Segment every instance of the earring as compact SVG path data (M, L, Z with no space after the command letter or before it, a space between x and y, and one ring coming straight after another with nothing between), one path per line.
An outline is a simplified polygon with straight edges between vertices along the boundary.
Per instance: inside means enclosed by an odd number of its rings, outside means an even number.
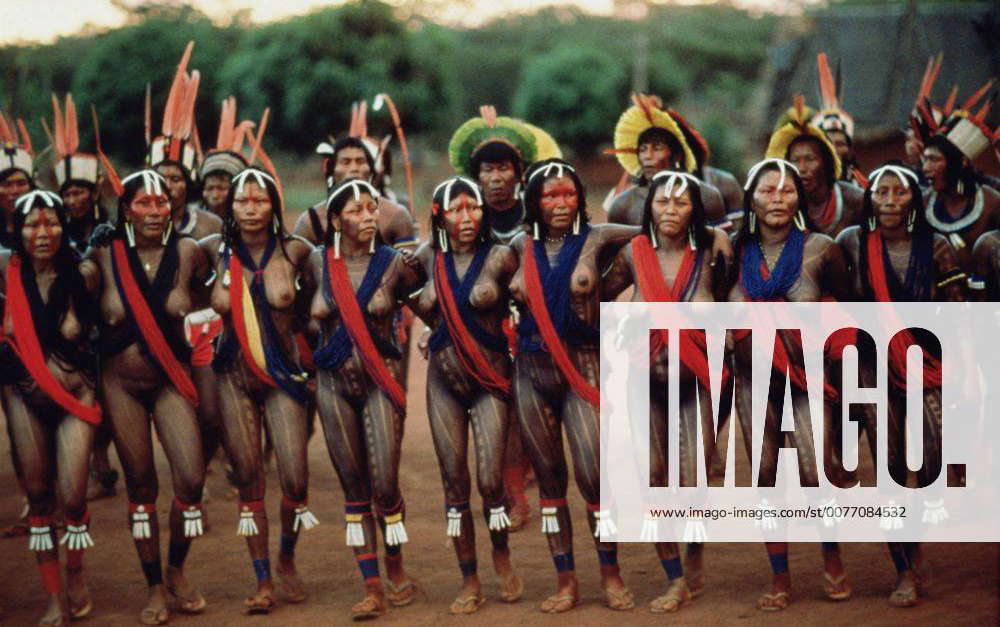
M876 219L873 215L868 218L868 230L872 232L876 231Z
M572 233L575 235L578 235L580 231L581 218L579 212L577 212L573 225Z
M276 214L272 216L272 230L274 234L278 234L280 229L280 226L279 221Z
M656 227L654 223L650 222L649 226L649 230L650 234L649 235L652 245L654 249L658 248L658 239L656 235Z
M751 234L755 233L756 229L756 215L754 212L750 212L748 218L748 230Z
M800 231L806 231L806 226L804 217L799 210L795 215L793 220L795 225Z
M915 225L916 214L916 210L911 210L908 214L906 224L907 231L912 233Z
M535 240L539 240L540 238L538 222L536 221L537 222L533 222L533 239Z
M100 217L99 206L97 202L95 202L94 205L94 218L95 222L99 221Z
M371 239L370 242L369 252L373 254L375 253L376 247L376 238L374 234L373 234Z
M334 258L339 260L340 256L340 242L341 234L339 230L335 230L333 236Z
M439 245L442 252L448 252L448 237L444 229L437 229Z
M961 180L959 180L956 187L958 195L964 195L964 182Z
M134 229L130 221L126 220L124 223L124 228L126 237L129 247L135 248L135 242Z
M697 250L697 245L694 226L693 224L689 226L688 231L689 239L689 243L692 250Z
M161 242L164 246L166 246L172 232L172 228L173 226L172 221L169 221L164 232L162 237Z

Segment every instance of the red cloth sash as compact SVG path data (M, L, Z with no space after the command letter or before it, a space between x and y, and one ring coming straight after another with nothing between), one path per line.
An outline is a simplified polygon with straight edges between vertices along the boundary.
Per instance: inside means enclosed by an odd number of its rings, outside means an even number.
M435 256L434 279L435 290L440 304L443 318L456 350L456 354L467 373L488 390L500 393L505 396L509 395L511 382L496 371L485 357L480 347L473 338L461 318L451 287L448 283L443 252L438 251Z
M11 322L12 334L4 339L11 347L31 376L51 399L68 413L96 426L100 424L102 417L102 411L99 404L85 405L62 386L48 368L45 356L36 332L31 310L23 285L21 275L21 260L16 254L10 257L6 275L7 289L7 317Z
M135 322L147 345L152 356L181 395L195 407L199 404L198 392L187 371L172 351L156 321L132 273L126 253L124 241L113 240L112 249L118 271L120 283L129 307L136 318Z
M696 251L687 246L679 269L672 286L668 288L649 237L643 234L632 239L632 247L638 286L645 302L679 302L687 289L694 271L698 257ZM706 344L701 334L681 334L680 359L691 370L706 389L710 389L709 370ZM665 330L655 330L650 339L650 357L654 358L667 347L669 333ZM723 380L728 377L728 369L724 367Z
M248 293L244 288L244 270L238 255L232 254L229 258L229 272L230 278L229 293L231 312L231 318L241 349L245 364L251 372L257 379L270 387L277 388L277 384L268 372L262 368L253 357L252 349L248 334L245 320L244 301L244 294Z
M382 358L372 339L356 297L343 259L335 257L332 249L326 248L326 256L331 292L340 311L341 321L348 333L356 349L367 372L400 413L406 413L406 395L401 385L392 375Z
M888 284L887 273L892 270L884 265L883 239L880 231L876 230L867 236L868 278L878 302L893 302ZM904 388L906 383L905 379L906 355L909 346L917 343L910 332L904 330L894 336L889 345L889 367L890 381L896 388ZM941 361L927 354L928 367L923 369L923 381L925 387L940 387L942 380Z
M598 388L590 383L581 375L572 362L553 325L544 296L540 277L534 255L534 241L528 240L524 246L524 266L523 270L525 286L526 303L534 318L543 341L558 368L576 393L594 407L599 407L600 397Z

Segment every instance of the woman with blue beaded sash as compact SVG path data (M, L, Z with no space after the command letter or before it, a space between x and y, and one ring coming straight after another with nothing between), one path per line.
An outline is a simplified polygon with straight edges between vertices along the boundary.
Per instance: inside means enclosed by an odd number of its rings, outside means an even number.
M295 566L295 549L299 533L319 523L307 506L308 472L307 464L309 377L302 364L307 361L293 335L305 326L312 285L304 269L313 245L285 231L280 184L272 173L251 166L234 177L226 201L223 233L202 239L199 244L210 258L216 274L210 303L224 321L212 365L217 375L223 444L232 466L239 495L237 535L245 537L257 581L256 592L244 602L247 614L266 614L277 604L271 572L268 543L269 528L265 507L265 482L261 431L265 426L275 452L282 495L280 510L281 540L277 570L287 602L301 602L307 596ZM259 136L255 150L259 154Z
M889 162L869 174L862 212L862 224L845 230L836 238L847 258L855 299L868 302L888 302L965 301L966 275L959 267L956 253L945 236L934 232L925 217L922 194L917 174L897 162ZM906 352L909 341L889 344L888 445L887 457L891 475L905 485L909 473L905 459L906 431L903 421L906 411ZM924 375L924 462L916 473L919 485L928 485L935 480L942 467L929 461L940 456L942 416L940 354L934 356L931 348L929 366ZM909 607L918 603L922 557L919 542L889 542L889 551L898 576L896 586L888 598L894 607ZM859 364L868 387L876 387L876 374L870 363L863 362ZM874 460L876 451L876 433L868 428L868 438Z
M511 294L519 306L518 346L512 391L525 446L539 481L543 533L547 535L558 577L557 592L542 603L540 609L548 614L568 611L580 601L573 556L572 531L566 498L568 475L562 440L563 429L569 442L577 484L587 505L589 529L594 536L600 562L602 583L608 606L619 611L634 607L633 597L619 574L616 543L601 541L600 535L613 533L610 511L600 509L600 439L598 378L599 362L597 323L602 292L601 258L612 258L617 249L639 232L638 227L612 224L588 225L584 187L574 168L561 159L550 159L535 163L526 173L525 204L529 232L518 235L511 244L522 261L510 284Z
M402 303L423 281L396 250L383 244L377 232L379 192L369 183L358 179L347 179L335 187L328 198L325 243L310 256L309 271L318 288L312 300L311 315L320 333L314 358L318 376L316 401L330 456L345 494L346 541L353 551L366 586L366 596L351 609L354 619L374 618L385 612L388 603L397 606L409 605L415 598L416 586L403 569L401 545L409 540L404 525L405 509L398 478L407 397L399 381L401 351L393 338L393 318ZM387 580L379 577L375 515L384 537Z
M754 166L749 172L744 195L745 220L734 239L734 253L739 267L738 280L729 293L730 302L763 301L812 302L844 298L848 281L843 253L831 238L810 228L805 191L797 169L784 159L768 158ZM783 610L788 604L791 582L788 566L788 545L784 542L767 542L767 549L773 575L770 587L758 600L758 608L767 611ZM789 372L792 400L796 414L808 415L804 367L795 355L802 352L791 336L782 334L775 355L775 372ZM745 436L751 433L751 391L747 378L752 362L752 346L746 335L739 335L734 347L735 401L739 420ZM846 600L851 594L836 542L823 542L825 593L830 600ZM815 451L811 435L798 442L797 436L788 435L797 450L800 479L804 487L818 485ZM774 461L783 441L765 436L761 458L762 485L773 484L777 469ZM783 398L769 397L766 419L780 418L785 386L773 386ZM824 414L830 417L839 405L835 385L824 389ZM830 420L824 418L825 446L832 446ZM751 455L750 437L744 437L747 454ZM823 459L832 463L834 455L826 454ZM828 477L835 471L831 468L825 468Z
M468 467L468 431L472 429L477 468L477 479L492 546L493 565L500 580L501 599L509 603L520 599L524 585L511 566L507 539L510 522L504 501L503 466L509 427L510 367L507 340L500 326L508 311L508 284L519 264L516 256L508 246L495 243L490 236L489 218L477 185L465 177L453 177L440 184L433 194L431 214L431 240L416 252L429 280L417 299L418 314L433 328L428 344L427 403L429 418L445 490L446 534L452 538L463 579L463 588L449 609L454 614L473 614L485 601L478 579L473 516L469 506L471 483Z

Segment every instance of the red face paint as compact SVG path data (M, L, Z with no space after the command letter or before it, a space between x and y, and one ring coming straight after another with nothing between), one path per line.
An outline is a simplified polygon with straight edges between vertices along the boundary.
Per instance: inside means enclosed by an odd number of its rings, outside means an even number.
M165 194L150 194L143 190L137 193L129 207L129 212L136 216L143 218L154 216L167 216L170 212L170 198Z
M543 186L539 204L542 214L542 219L549 228L567 228L576 216L579 200L576 188L573 182L569 177L564 176L546 181Z
M472 242L478 234L482 222L483 212L482 208L473 197L464 192L449 201L449 206L443 213L446 231L451 238L464 243Z

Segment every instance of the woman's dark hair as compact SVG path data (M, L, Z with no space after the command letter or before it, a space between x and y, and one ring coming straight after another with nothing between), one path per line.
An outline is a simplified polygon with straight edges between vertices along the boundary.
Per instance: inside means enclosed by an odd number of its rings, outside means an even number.
M675 186L680 184L680 180L686 180L687 184L686 188L692 204L692 211L689 217L689 228L693 228L695 235L695 242L697 247L702 250L711 250L714 242L714 235L707 227L704 205L699 185L685 177L679 180L675 179ZM667 174L662 176L654 176L650 184L649 191L644 204L641 222L642 233L649 235L652 222L652 208L656 192L665 185L670 178Z
M790 143L786 152L786 159L789 157L794 146L805 143L811 144L816 147L821 157L823 168L824 176L829 185L835 184L836 178L835 174L836 170L834 161L835 155L831 152L831 148L825 142L818 138L810 135L801 135L795 139Z
M589 216L586 210L586 192L580 177L572 166L562 159L552 158L533 163L525 172L524 204L525 208L525 223L532 229L537 224L540 237L544 237L547 232L547 227L542 218L540 207L540 200L544 184L547 180L559 176L568 176L573 182L577 195L578 202L577 211L582 224L589 224ZM561 170L556 166L562 166Z
M328 247L333 246L333 236L334 232L333 223L333 216L339 216L348 201L354 198L353 192L343 193L336 193L340 190L349 185L356 183L360 185L364 193L372 194L368 187L375 188L367 181L356 178L349 178L336 185L330 192L328 198L332 198L332 202L327 201L327 213L326 226L324 238L324 244ZM376 246L381 245L384 243L378 229L376 228L375 236ZM378 196L373 194L373 200L378 201Z
M446 230L443 218L443 211L447 209L444 205L444 196L448 181L452 183L450 189L450 200L454 199L460 194L464 193L473 198L481 198L477 188L461 177L453 177L440 184L436 189L432 199L432 207L430 221L431 228L430 245L433 249L439 249L440 245L437 237L438 229ZM482 211L482 217L476 239L476 245L491 242L490 221L490 213L481 203Z
M931 234L933 230L927 221L923 196L919 183L913 179L908 179L906 182L912 195L910 203L910 211L915 212L915 219L912 231L913 235ZM868 225L871 218L876 218L872 197L875 181L871 182L864 192L862 209L858 224L863 230L868 230ZM898 160L891 160L878 167L895 166L903 168L908 167ZM888 170L883 176L891 175L900 178L897 174Z
M13 167L0 171L0 184L10 176L18 172L25 173L29 186L29 191L32 191L38 188L31 173L24 170L18 167Z
M278 234L278 243L284 256L289 259L285 246L286 234L283 218L283 203L281 195L271 175L265 171L254 167L248 167L235 177L234 177L226 198L223 211L222 243L227 248L232 248L241 237L240 230L233 211L233 207L235 196L240 186L236 180L245 175L244 184L254 183L258 184L258 177L252 175L255 171L259 176L259 180L263 181L264 187L270 199L273 218L277 220ZM274 227L267 225L269 229Z
M19 204L11 216L12 224L11 248L13 253L26 260L30 259L30 255L24 247L22 231L26 220L35 209L50 209L54 211L62 230L60 244L53 258L54 265L64 288L69 290L75 311L82 322L89 325L95 318L94 300L86 290L86 284L79 270L80 257L70 244L68 229L68 212L57 194L48 197L52 204L51 207L41 195L32 195L26 212L24 204Z
M925 144L925 148L935 148L943 154L946 163L945 176L947 188L956 189L959 182L963 184L964 189L962 195L968 198L973 196L978 178L972 166L964 164L965 157L958 148L942 135L933 135Z
M741 259L743 245L759 236L749 231L750 215L753 211L753 197L757 186L764 175L769 172L781 171L779 164L773 160L761 166L756 172L748 188L744 191L743 204L743 218L741 226L733 241L734 259ZM817 231L808 213L808 204L803 184L800 176L795 168L786 163L785 168L785 175L791 178L797 191L798 203L797 211L804 219L807 231Z

